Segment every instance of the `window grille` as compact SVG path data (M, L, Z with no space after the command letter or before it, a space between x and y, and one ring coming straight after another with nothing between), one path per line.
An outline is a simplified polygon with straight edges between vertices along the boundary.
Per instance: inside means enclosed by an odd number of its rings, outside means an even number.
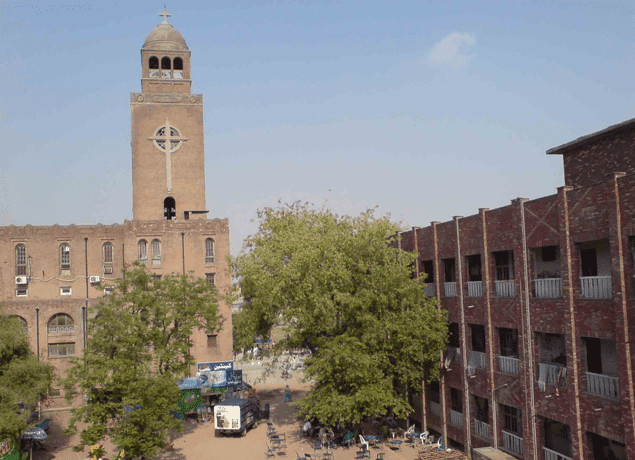
M71 356L75 355L75 342L71 343L61 343L49 344L48 347L49 356L56 357L67 356Z
M139 254L139 260L147 260L147 241L142 239L143 240L139 240L138 244Z
M152 260L153 264L160 264L161 262L161 245L160 240L156 239L153 239L151 245L152 243Z
M104 263L107 264L112 264L113 262L113 247L112 243L108 242L105 242L103 246L103 253Z
M74 321L68 314L60 313L53 316L48 325L48 333L53 333L74 332Z
M206 273L206 279L209 285L211 286L215 286L215 274L213 273Z
M20 244L16 246L16 270L15 272L16 276L23 276L27 275L27 264L26 249L26 245Z
M214 240L208 237L205 241L205 263L214 263Z
M60 270L70 270L71 268L70 253L71 247L66 243L62 243L60 246Z

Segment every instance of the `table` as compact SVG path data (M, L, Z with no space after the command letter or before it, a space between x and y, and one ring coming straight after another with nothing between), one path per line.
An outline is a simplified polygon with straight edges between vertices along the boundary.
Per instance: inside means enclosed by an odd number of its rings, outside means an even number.
M401 450L401 444L404 442L401 440L391 440L390 443L390 448L396 450Z

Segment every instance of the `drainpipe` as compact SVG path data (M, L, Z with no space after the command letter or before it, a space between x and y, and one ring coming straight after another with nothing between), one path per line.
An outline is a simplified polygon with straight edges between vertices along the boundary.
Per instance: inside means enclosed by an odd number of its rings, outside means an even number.
M39 313L40 309L39 305L37 306L36 307L36 342L37 356L38 362L40 359L40 351L39 330Z
M85 303L82 307L82 352L83 356L86 345L86 337L87 315L87 308L89 301L89 285L88 258L87 254L88 250L87 247L88 237L84 237L84 242L85 258L86 294Z
M184 238L185 232L181 232L182 242L182 272L185 276L185 262L184 245Z

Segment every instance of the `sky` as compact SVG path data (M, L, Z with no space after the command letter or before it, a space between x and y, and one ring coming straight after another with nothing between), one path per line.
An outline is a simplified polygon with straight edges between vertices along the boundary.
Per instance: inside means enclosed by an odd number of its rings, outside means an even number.
M230 252L237 256L245 238L257 231L256 210L298 200L353 216L377 206L377 215L388 214L406 227L420 226L503 206L519 196L531 199L552 194L564 183L561 156L544 154L551 148L634 117L635 6L632 2L530 1L251 1L213 2L184 0L167 5L170 23L184 35L192 54L192 92L204 96L207 210L210 218L229 218L231 238ZM132 189L129 92L141 92L140 50L148 33L162 21L163 3L146 1L69 3L0 1L0 144L0 225L109 224L132 220Z

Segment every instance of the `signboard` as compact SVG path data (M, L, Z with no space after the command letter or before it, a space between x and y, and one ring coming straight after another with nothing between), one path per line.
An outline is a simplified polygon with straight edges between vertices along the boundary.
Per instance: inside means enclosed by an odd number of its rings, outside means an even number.
M228 370L227 373L227 386L231 386L236 387L241 385L242 383L242 370L240 369L238 370Z
M20 456L18 451L11 437L0 440L0 460L19 460Z
M202 362L197 364L197 369L198 373L205 372L209 372L225 370L233 370L233 361L226 361L222 362Z

